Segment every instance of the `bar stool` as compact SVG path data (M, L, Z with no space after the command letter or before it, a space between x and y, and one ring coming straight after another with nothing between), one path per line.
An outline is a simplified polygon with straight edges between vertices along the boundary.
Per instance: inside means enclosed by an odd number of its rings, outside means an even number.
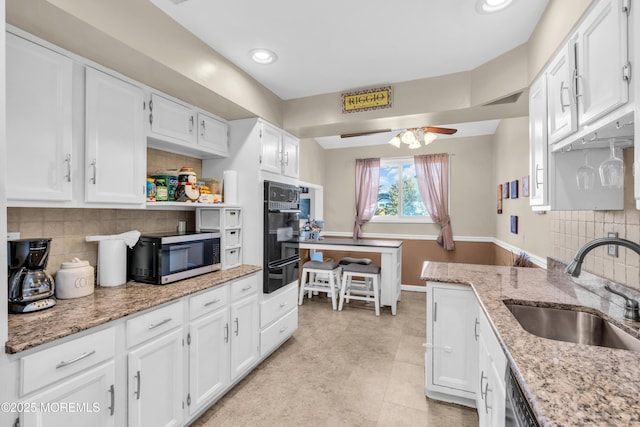
M299 292L299 305L303 305L304 293L308 291L308 298L312 297L313 292L324 292L331 297L333 310L337 309L337 297L339 292L340 280L340 272L341 268L339 264L333 261L329 262L315 261L311 260L304 263L302 273L302 281Z
M380 267L372 264L367 265L351 263L343 266L342 277L342 282L340 292L340 299L338 311L342 311L344 301L355 300L359 300L369 302L374 302L376 316L380 316ZM353 276L364 277L364 282L359 282L353 281Z

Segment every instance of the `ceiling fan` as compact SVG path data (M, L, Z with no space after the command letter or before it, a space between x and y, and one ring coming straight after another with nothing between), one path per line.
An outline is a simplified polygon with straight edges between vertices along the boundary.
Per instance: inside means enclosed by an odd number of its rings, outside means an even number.
M410 149L420 148L421 144L427 145L432 142L437 138L437 134L442 134L451 135L456 133L458 129L430 126L415 128L409 128L401 131L389 141L390 144L399 147L403 143L408 145ZM342 134L340 138L347 138L387 132L391 132L391 129L384 129L380 130L354 133Z

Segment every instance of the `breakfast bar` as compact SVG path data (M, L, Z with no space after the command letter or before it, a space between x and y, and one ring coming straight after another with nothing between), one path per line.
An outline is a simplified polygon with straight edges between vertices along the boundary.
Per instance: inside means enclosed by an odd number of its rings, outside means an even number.
M402 241L390 240L366 239L322 238L318 240L305 240L300 243L299 247L302 249L308 249L312 251L318 251L322 250L331 251L366 252L380 254L381 260L381 291L380 306L390 306L392 315L396 315L397 309L397 303L400 299L402 268Z

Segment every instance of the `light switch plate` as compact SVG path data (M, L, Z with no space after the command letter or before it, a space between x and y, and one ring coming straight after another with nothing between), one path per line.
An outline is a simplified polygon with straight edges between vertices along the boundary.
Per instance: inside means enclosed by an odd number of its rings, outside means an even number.
M617 245L613 245L609 244L607 248L607 254L610 256L614 257L618 257L618 247ZM609 232L608 231L607 236L608 237L618 238L618 232Z
M16 240L20 239L20 232L7 232L7 240L9 241Z

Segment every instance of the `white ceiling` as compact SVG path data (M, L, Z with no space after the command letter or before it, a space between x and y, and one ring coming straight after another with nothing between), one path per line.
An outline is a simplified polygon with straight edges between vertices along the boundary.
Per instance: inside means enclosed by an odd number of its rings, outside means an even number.
M494 14L484 14L477 11L477 0L326 0L315 2L296 0L149 0L188 30L284 100L406 81L470 70L527 41L549 0L514 0L506 9ZM249 51L255 48L267 48L277 53L278 61L269 65L256 64L250 59ZM341 147L359 143L355 138L341 141ZM456 136L468 136L463 125L449 125L461 129ZM337 142L321 141L328 148ZM495 127L491 122L484 129ZM432 123L428 125L448 126Z

